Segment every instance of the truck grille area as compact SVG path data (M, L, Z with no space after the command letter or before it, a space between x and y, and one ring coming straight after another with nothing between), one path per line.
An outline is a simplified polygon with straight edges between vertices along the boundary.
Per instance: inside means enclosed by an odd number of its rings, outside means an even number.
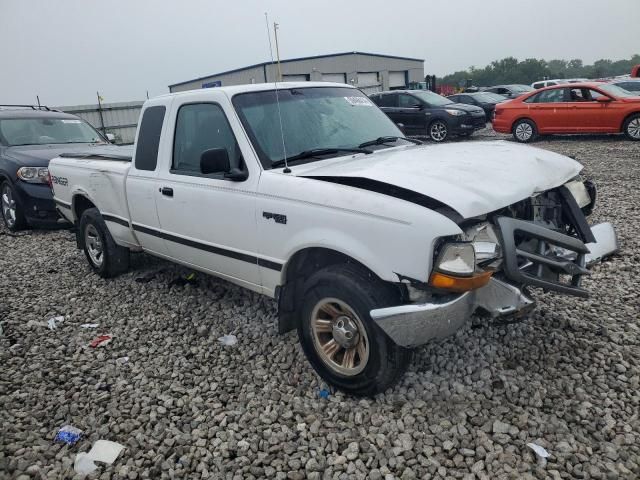
M582 276L590 273L585 267L586 262L585 257L589 251L585 244L579 239L556 231L534 222L503 216L496 218L500 233L503 256L503 267L505 276L515 283L538 287L548 290L583 297L588 297L588 291L580 286Z

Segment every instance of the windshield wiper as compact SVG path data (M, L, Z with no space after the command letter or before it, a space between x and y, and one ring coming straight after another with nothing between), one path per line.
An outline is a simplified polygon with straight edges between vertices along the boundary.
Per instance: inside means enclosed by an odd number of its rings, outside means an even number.
M286 159L283 159L272 162L272 168L283 166L297 161L324 155L330 155L343 152L354 153L360 153L369 154L373 151L362 148L363 147L353 148L341 148L337 147L335 148L317 148L303 151Z
M382 145L386 143L394 142L401 139L411 142L419 145L423 143L420 140L403 137L397 136L383 136L376 139L368 141L362 143L357 147L361 148L368 147L366 146Z

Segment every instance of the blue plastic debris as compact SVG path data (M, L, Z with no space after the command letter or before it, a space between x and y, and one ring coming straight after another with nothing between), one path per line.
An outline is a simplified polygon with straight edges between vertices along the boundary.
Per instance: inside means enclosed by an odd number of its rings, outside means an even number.
M328 399L330 392L326 389L321 389L319 392L319 397L323 399Z
M70 425L65 425L59 429L54 439L56 441L62 442L67 444L72 445L79 441L81 437L83 432L79 429Z

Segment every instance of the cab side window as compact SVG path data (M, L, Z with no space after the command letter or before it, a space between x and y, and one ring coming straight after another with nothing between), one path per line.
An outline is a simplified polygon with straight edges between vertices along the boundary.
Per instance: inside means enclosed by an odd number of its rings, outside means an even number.
M405 94L400 94L398 97L398 106L401 108L411 108L416 107L420 105L420 101L411 95Z
M202 153L211 149L226 149L231 168L242 168L242 159L239 147L223 110L219 105L211 103L202 103L198 104L188 104L181 106L178 112L175 131L172 167L172 173L201 174L200 161Z
M148 108L144 111L140 125L137 142L135 156L135 166L137 170L153 171L156 169L160 138L163 123L166 109L164 106L153 106Z
M381 94L371 98L379 107L394 107L397 105L396 102L397 94Z
M528 103L556 103L565 101L565 89L559 88L558 89L546 90L539 93L529 98L524 102Z

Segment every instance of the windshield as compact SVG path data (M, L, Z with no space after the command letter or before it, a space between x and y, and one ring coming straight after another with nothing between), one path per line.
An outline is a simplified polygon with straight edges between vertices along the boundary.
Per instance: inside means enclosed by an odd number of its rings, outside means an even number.
M478 93L474 95L474 98L481 102L492 103L497 102L501 102L506 100L506 97L496 94L488 92L481 92L483 93Z
M428 104L433 107L442 106L454 103L449 99L430 91L411 91L412 94Z
M605 92L615 96L623 98L626 97L631 97L638 96L638 94L634 92L634 93L628 91L622 88L612 84L603 84L598 86L598 88Z
M356 148L361 144L380 137L403 136L401 132L396 126L371 100L358 90L350 88L332 87L310 87L306 88L282 89L278 91L280 113L279 117L275 90L245 93L234 96L233 103L243 125L247 131L265 168L272 168L272 164L284 160L283 139L288 158L317 149L325 149ZM411 142L399 139L399 143L376 146L382 148ZM347 154L343 151L327 153L334 156ZM282 124L282 135L280 128L280 116ZM313 161L312 157L305 161Z
M535 89L529 86L525 85L510 85L509 87L512 91L517 92L527 92L534 91Z
M82 143L104 143L102 137L90 126L80 119L66 118L16 118L0 120L0 139L6 146L53 144Z

